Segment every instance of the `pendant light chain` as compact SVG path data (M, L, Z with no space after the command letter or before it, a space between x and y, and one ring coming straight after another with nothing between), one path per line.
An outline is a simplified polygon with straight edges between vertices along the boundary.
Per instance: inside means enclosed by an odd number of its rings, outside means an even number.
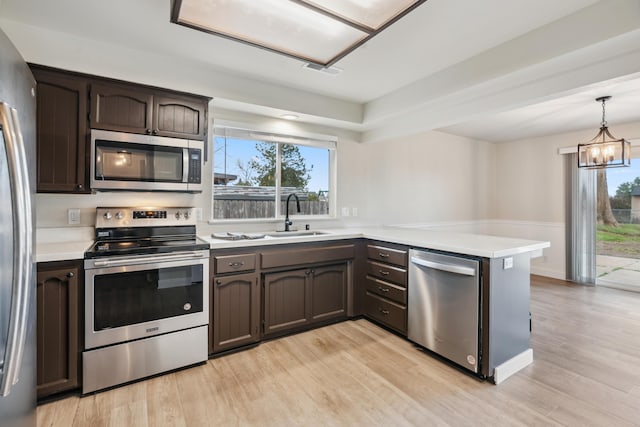
M607 123L605 117L605 107L606 99L602 99L602 119L601 126L603 127L607 127Z

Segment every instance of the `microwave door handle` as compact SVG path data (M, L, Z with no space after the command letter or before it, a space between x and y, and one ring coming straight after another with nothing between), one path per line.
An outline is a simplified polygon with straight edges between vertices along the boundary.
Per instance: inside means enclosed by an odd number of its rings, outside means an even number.
M9 326L4 358L0 375L0 396L8 396L12 386L18 382L23 356L26 337L28 317L28 307L31 289L32 261L32 218L30 189L26 157L17 112L4 103L0 102L0 125L4 132L8 163L9 178L11 183L13 213L21 213L14 215L14 234L15 238L13 259L14 267Z
M188 180L189 168L189 148L183 148L182 153L183 151L183 167L182 172L183 170L182 178L182 182L187 184Z

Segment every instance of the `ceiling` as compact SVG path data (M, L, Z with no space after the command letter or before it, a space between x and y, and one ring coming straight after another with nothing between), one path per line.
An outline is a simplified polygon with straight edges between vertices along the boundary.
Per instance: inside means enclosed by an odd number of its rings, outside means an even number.
M0 26L13 40L28 61L199 93L214 97L215 107L277 117L286 112L296 112L304 122L356 131L362 141L376 141L432 129L493 141L508 140L598 124L598 106L591 100L607 89L612 96L610 119L640 120L638 85L640 65L640 4L635 0L429 0L334 65L343 71L335 77L303 68L301 61L169 23L171 0L55 0L0 0Z

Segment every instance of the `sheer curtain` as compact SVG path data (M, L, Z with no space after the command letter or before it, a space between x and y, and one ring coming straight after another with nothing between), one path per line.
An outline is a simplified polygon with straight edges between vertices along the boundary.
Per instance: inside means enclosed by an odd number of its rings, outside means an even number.
M567 279L584 284L595 285L596 279L596 213L597 181L596 170L581 169L577 168L577 153L566 154L565 163L565 170L567 174L567 188L569 196L567 200L567 239Z

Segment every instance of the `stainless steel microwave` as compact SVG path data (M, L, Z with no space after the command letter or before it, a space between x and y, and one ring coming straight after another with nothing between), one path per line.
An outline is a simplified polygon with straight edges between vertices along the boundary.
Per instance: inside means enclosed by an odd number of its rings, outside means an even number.
M175 191L190 192L202 192L203 151L205 142L201 141L91 129L91 188L97 190Z

